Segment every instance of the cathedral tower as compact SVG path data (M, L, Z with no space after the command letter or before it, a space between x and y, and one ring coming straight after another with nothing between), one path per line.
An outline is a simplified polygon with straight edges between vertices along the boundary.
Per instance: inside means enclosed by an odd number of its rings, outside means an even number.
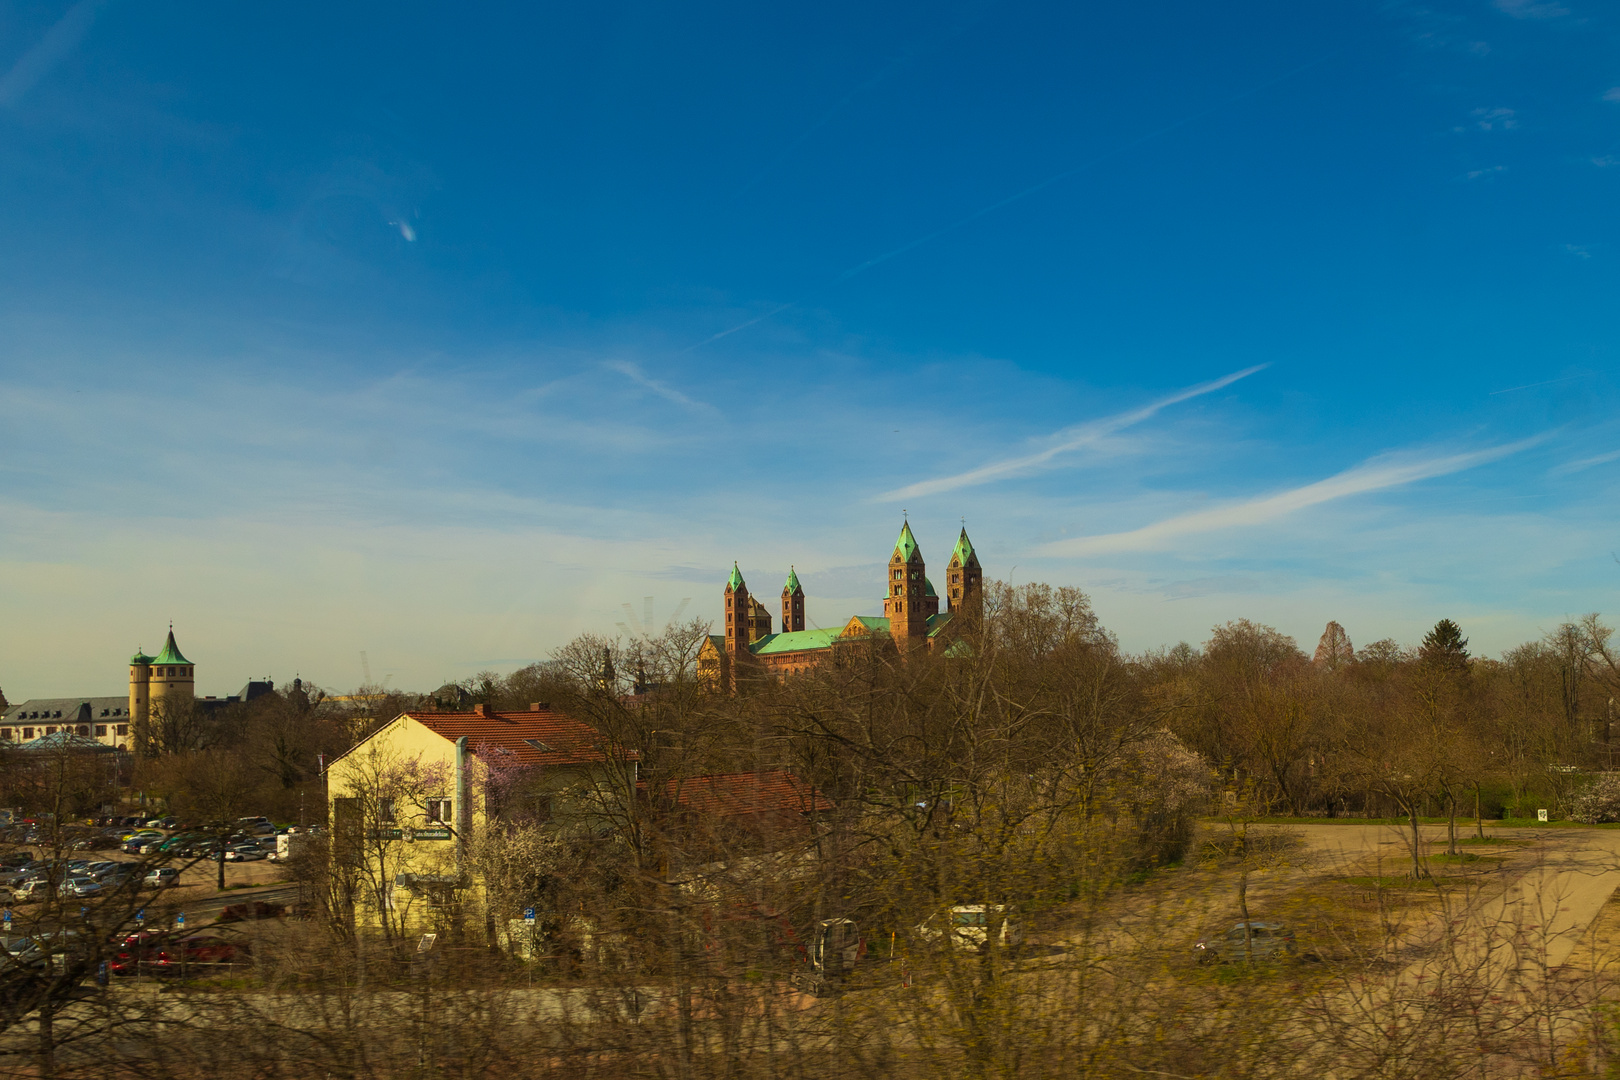
M782 631L785 633L805 630L805 616L804 611L805 595L794 568L790 567L790 573L787 578L782 591Z
M978 607L982 600L982 570L974 548L966 533L964 525L953 551L946 575L948 605L951 612L959 612Z
M724 595L725 621L725 649L728 656L734 658L740 653L746 653L750 638L752 615L748 590L735 561L734 567L728 580Z
M927 588L924 559L907 522L903 526L888 565L888 594L885 599L885 614L888 619L890 635L903 650L926 640L927 628L926 594Z

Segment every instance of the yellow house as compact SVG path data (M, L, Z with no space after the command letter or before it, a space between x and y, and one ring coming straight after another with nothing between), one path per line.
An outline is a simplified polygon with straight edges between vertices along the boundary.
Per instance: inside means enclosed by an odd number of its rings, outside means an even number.
M394 932L416 927L452 928L465 918L477 872L473 841L500 842L489 827L499 819L519 816L559 831L596 827L603 818L630 811L636 786L637 752L612 745L599 731L538 702L523 712L497 712L478 704L469 712L406 712L333 761L326 774L331 814L333 884L357 917Z

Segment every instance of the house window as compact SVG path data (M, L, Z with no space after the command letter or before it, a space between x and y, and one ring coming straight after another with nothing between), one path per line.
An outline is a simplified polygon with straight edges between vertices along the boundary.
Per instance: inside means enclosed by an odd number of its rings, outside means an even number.
M116 733L120 736L128 736L128 724L121 724L117 726Z
M108 733L108 726L103 724L99 725L96 725L95 733L97 737L105 737Z
M89 736L89 725L81 725L76 728L76 733L81 736Z
M14 737L14 730L10 728L3 729L0 729L0 739L7 740L12 740Z
M378 799L377 814L379 822L394 822L396 818L396 803L394 799L388 798Z
M340 840L357 840L360 836L362 828L362 820L361 799L352 797L338 797L333 799L333 821L335 837Z
M23 730L23 740L32 740L34 737L34 728L30 727L25 727Z
M47 735L53 734L57 732L57 728L54 726L49 726L44 730Z
M426 820L431 823L442 823L447 824L453 821L452 812L452 800L448 798L428 798L426 802Z

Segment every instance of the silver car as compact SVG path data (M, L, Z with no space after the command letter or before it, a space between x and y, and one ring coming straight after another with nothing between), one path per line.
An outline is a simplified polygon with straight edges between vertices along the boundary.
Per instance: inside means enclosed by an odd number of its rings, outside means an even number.
M1272 961L1294 956L1297 952L1295 934L1281 923L1251 921L1247 923L1240 922L1220 938L1201 940L1194 945L1194 954L1199 963L1218 962L1243 962L1248 959L1259 961Z
M61 889L61 895L69 897L87 897L100 893L103 887L96 879L86 876L75 876L67 879Z

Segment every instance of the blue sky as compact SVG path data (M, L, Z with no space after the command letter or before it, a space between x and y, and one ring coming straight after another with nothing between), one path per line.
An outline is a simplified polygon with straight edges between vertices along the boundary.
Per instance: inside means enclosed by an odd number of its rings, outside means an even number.
M354 687L365 650L375 675L412 688L534 660L581 630L614 632L625 603L716 618L732 559L768 598L796 564L819 625L879 610L883 562L906 509L927 557L942 564L963 517L991 576L1083 586L1128 649L1204 640L1215 623L1247 616L1311 643L1332 618L1356 641L1412 640L1445 615L1491 655L1585 611L1617 608L1620 9L1586 0L1271 3L759 5L279 5L272 10L87 1L0 4L0 679L7 696L117 691L134 646L155 647L171 618L209 693L229 693L251 675Z

